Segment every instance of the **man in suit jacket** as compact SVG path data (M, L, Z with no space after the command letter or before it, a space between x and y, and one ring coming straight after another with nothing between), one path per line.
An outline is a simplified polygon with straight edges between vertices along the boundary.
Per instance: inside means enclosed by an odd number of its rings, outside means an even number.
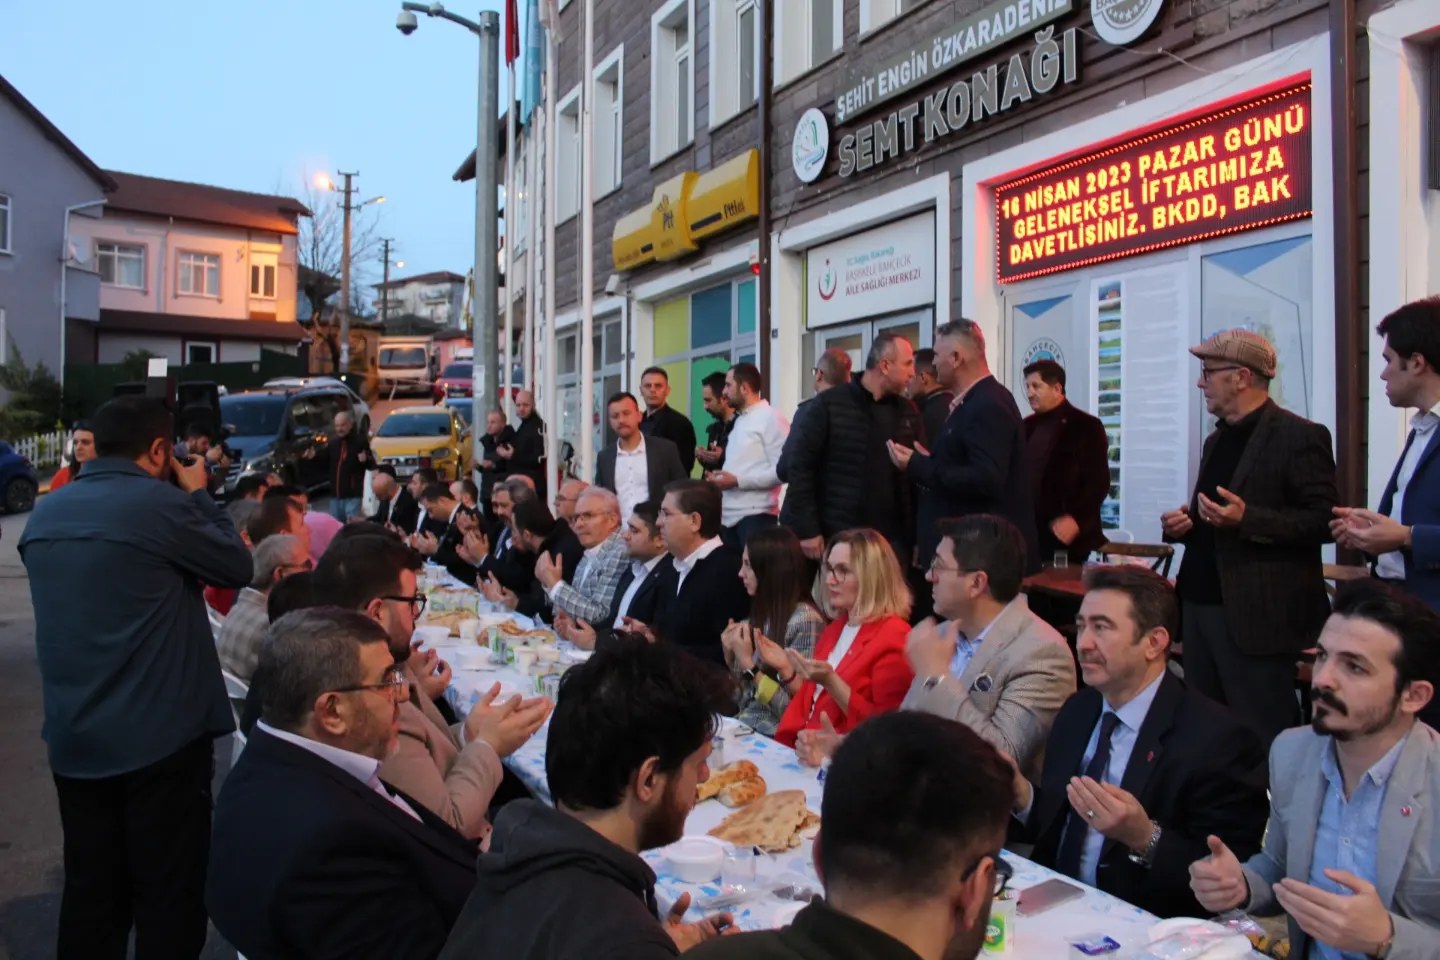
M674 592L677 574L660 532L659 519L659 502L647 501L636 506L621 534L627 553L628 562L615 587L612 604L603 618L593 622L557 611L556 628L560 635L583 649L592 649L614 637L616 631L625 630L627 617L644 624L653 623L658 599L667 590Z
M372 474L371 489L377 499L377 508L374 513L365 518L369 521L383 526L391 524L395 508L404 492L395 475L394 467L387 464L379 468Z
M1070 698L1057 716L1047 745L1041 779L1034 785L1016 773L1016 814L1034 845L1032 859L1163 917L1195 916L1198 906L1189 886L1189 865L1205 852L1209 835L1219 836L1245 857L1258 850L1265 821L1264 749L1255 734L1212 701L1192 691L1167 668L1168 651L1178 616L1173 588L1159 575L1137 566L1109 566L1086 571L1087 591L1080 610L1077 646L1085 687Z
M1072 406L1066 395L1066 370L1056 361L1044 358L1024 367L1026 396L1033 413L1024 420L1027 461L1035 510L1035 523L1042 562L1064 549L1071 563L1081 563L1107 541L1101 529L1100 510L1110 490L1109 440L1101 420Z
M1339 545L1362 551L1373 560L1376 577L1404 583L1405 589L1436 609L1440 609L1440 467L1437 463L1436 425L1440 425L1440 297L1432 296L1403 306L1383 319L1376 330L1384 339L1385 367L1381 375L1390 404L1398 408L1417 408L1400 460L1396 463L1376 511L1338 506L1330 528Z
M668 406L670 387L667 373L662 367L652 366L642 373L641 389L646 405L645 415L640 425L641 431L648 437L658 437L666 439L676 446L685 477L689 477L694 467L697 442L693 424L688 417Z
M1027 547L1026 572L1040 569L1022 421L1012 395L990 374L982 331L971 321L961 319L940 326L936 332L935 364L940 383L955 392L950 414L939 436L931 439L929 453L893 441L887 450L893 463L921 487L917 537L920 557L933 556L938 541L937 524L940 519L986 512L1004 517L1021 532Z
M474 582L475 568L471 562L458 554L458 549L464 545L465 533L478 528L480 520L472 513L467 513L462 505L453 496L448 485L434 482L423 489L419 500L430 518L423 531L412 539L411 545L418 552L444 567L454 576L467 584Z
M1020 589L1024 575L1025 545L1021 534L1008 521L990 514L940 521L940 542L929 568L936 613L950 621L941 628L928 618L910 632L906 653L916 677L901 708L929 712L962 722L1013 759L1028 776L1039 776L1046 741L1057 713L1075 690L1075 670L1068 645L1055 629L1031 612Z
M1203 391L1208 411L1218 418L1216 430L1206 439L1192 502L1161 516L1165 538L1186 545L1176 584L1181 602L1186 682L1251 725L1267 746L1280 731L1296 722L1298 710L1294 692L1296 655L1313 644L1330 608L1322 575L1321 547L1331 539L1329 524L1338 497L1329 430L1278 407L1267 394L1277 368L1275 348L1261 335L1243 329L1223 330L1190 350L1203 364L1197 386Z
M644 625L659 639L682 646L698 658L724 668L725 664L721 635L728 623L741 621L748 616L749 598L739 577L741 555L725 547L721 539L721 495L714 486L702 480L680 480L668 486L660 511L661 532L677 575L674 591L665 590L658 599L654 621Z
M1243 864L1221 838L1210 838L1210 855L1191 866L1192 887L1200 903L1211 913L1239 907L1257 915L1288 913L1291 957L1380 957L1392 960L1435 960L1440 957L1440 772L1440 736L1416 716L1434 698L1440 678L1440 616L1399 589L1369 580L1343 584L1322 634L1313 678L1315 713L1312 728L1287 730L1275 741L1270 754L1271 807L1264 849Z
M642 432L639 405L631 394L621 392L610 397L607 406L607 416L617 441L601 451L597 458L595 485L616 493L620 501L621 516L628 517L638 503L645 501L661 502L667 485L688 476L679 451L666 437Z
M430 484L438 482L438 476L433 468L418 468L408 479L405 485L396 496L390 509L389 522L407 538L422 531L428 516L420 506L419 497L422 490Z
M515 405L520 421L511 443L497 443L496 452L499 458L502 471L506 474L520 473L530 477L534 483L537 494L543 501L547 496L548 490L545 461L544 421L536 412L533 394L525 389L516 393Z
M578 539L570 527L554 516L544 502L536 498L513 505L510 527L512 539L516 552L514 563L529 568L531 580L523 592L506 588L497 576L489 575L480 585L485 598L529 617L542 616L547 620L551 619L551 602L545 588L538 578L541 562L553 563L559 569L561 581L573 584L584 552ZM548 554L548 561L540 560Z
M430 958L437 956L474 883L477 844L462 837L413 798L389 788L379 778L381 763L396 743L407 679L389 652L385 629L362 614L328 608L297 611L278 620L261 655L259 671L278 680L265 686L262 717L224 785L217 802L205 899L214 924L232 945L248 957L331 956Z
M555 610L576 619L599 622L613 606L618 583L629 566L628 554L622 537L618 500L611 491L596 487L583 492L578 499L572 529L584 552L575 572L573 583L564 581L558 558L543 553L537 561L536 575Z

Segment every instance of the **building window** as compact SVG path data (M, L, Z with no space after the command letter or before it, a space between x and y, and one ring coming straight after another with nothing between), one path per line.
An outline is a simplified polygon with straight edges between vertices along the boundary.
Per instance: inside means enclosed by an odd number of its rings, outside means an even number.
M98 270L102 284L131 289L143 289L145 282L145 247L138 245L99 242L96 246L96 253Z
M11 198L7 195L0 194L0 253L9 253L11 249L10 225L11 221Z
M216 362L218 351L216 343L212 342L202 342L188 341L185 346L185 364L212 364Z
M278 268L278 256L272 253L251 254L250 273L250 297L262 299L275 299L277 286L276 279Z
M884 25L899 16L919 6L924 0L860 0L860 20L859 27L861 35L867 33Z
M178 294L219 297L219 282L220 260L219 255L189 252L180 252L178 256Z
M694 122L694 79L692 45L694 21L692 0L670 0L652 18L652 72L651 161L657 163L692 142Z
M671 300L657 303L654 310L653 341L654 364L667 370L672 390L669 405L691 417L699 436L711 419L704 413L701 392L703 379L715 371L726 371L737 362L754 362L757 351L757 283L752 277L741 281L727 282Z
M712 55L710 59L710 126L718 126L754 104L758 98L757 71L760 39L759 22L756 0L711 0L711 21Z
M556 223L562 222L578 214L580 193L580 101L581 89L578 85L559 102L557 109L556 144L556 180L555 185Z
M792 0L776 7L776 83L782 84L806 72L826 60L841 47L843 38L843 0Z
M594 192L596 197L603 196L620 187L622 176L623 135L623 46L620 46L595 69L594 89L595 103L593 114L594 134Z

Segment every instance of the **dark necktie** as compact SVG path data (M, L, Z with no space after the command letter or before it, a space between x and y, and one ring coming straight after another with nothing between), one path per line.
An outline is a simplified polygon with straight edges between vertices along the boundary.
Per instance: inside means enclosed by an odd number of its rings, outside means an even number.
M1070 877L1078 877L1081 856L1090 827L1088 820L1070 806L1055 866L1056 870ZM1110 756L1111 739L1120 719L1115 713L1107 711L1102 714L1097 744L1094 754L1081 775L1103 783Z

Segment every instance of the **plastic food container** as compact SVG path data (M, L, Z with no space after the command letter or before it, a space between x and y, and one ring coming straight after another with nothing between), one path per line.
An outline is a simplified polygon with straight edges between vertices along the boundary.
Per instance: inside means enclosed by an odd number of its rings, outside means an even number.
M723 843L712 837L701 835L684 837L666 849L666 857L675 876L683 882L700 884L713 882L719 877L724 860L725 850Z

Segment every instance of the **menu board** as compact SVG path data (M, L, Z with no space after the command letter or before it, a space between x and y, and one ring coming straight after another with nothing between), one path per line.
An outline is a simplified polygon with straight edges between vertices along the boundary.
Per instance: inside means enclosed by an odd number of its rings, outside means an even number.
M1312 210L1311 132L1311 85L1306 82L1122 141L1004 183L995 188L998 282L1006 283L1308 216Z

